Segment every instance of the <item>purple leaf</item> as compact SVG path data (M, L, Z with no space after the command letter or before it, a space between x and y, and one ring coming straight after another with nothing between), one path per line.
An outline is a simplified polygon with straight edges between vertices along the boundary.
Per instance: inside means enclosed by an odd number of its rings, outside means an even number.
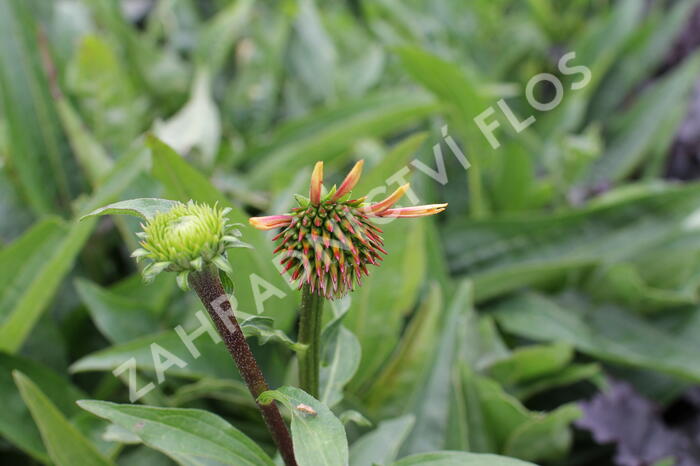
M617 443L615 463L620 466L648 466L660 460L671 457L675 458L677 466L700 466L700 457L697 453L698 448L697 437L679 429L673 429L664 423L659 407L636 392L629 384L616 382L605 392L601 392L589 401L580 403L584 416L575 423L577 427L590 431L595 441L602 444Z

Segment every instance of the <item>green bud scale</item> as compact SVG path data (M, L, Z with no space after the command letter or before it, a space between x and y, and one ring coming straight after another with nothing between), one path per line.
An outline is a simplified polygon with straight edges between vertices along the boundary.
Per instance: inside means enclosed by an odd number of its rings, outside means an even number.
M241 233L227 220L227 215L230 210L191 201L186 204L178 203L168 210L157 214L141 225L143 231L137 234L141 240L140 247L131 255L138 261L144 259L151 261L142 271L145 281L151 281L160 273L165 271L178 273L178 283L181 288L187 288L188 274L193 271L200 271L211 264L229 275L232 271L226 256L226 250L231 247L250 247L239 239Z

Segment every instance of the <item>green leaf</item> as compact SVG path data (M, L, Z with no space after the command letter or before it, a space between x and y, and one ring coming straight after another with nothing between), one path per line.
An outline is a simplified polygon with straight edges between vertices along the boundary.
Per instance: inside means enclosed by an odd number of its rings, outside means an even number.
M81 220L88 217L94 216L113 215L117 214L134 216L145 220L149 220L158 214L166 212L173 208L179 202L165 199L151 198L142 198L140 199L134 199L116 202L95 210L82 217Z
M76 257L87 240L94 226L94 221L64 225L55 220L46 220L31 230L22 238L0 253L0 271L0 283L5 282L11 288L4 288L0 296L0 350L15 352L20 348L31 330L49 304L64 277L70 270ZM42 238L45 233L49 238Z
M132 300L137 301L146 308L158 313L164 312L169 302L170 303L177 288L176 284L171 277L163 275L158 277L152 282L148 284L144 282L142 275L139 273L134 273L109 287L109 292L113 295Z
M571 364L561 370L551 374L542 376L532 381L519 384L509 390L520 400L526 400L536 394L555 388L571 385L585 380L589 380L594 383L602 376L602 370L599 364L593 363L589 364Z
M485 378L477 377L476 383L487 428L497 443L500 452L505 452L514 435L525 426L536 420L542 421L551 416L555 416L556 412L547 414L531 413L517 400L508 394L495 382ZM557 422L559 429L550 433L547 438L542 440L545 447L537 450L539 456L533 459L547 458L558 455L567 450L571 441L571 436L568 429L568 424L561 425Z
M606 302L613 302L642 313L666 312L670 309L695 304L698 300L698 290L700 286L700 238L692 227L651 248L641 251L623 262L612 264L606 267L601 267L585 282L585 290L598 300ZM687 223L692 224L692 216Z
M130 445L134 445L142 443L140 438L122 427L115 424L109 424L105 430L104 429L103 437L106 441Z
M33 361L8 354L0 353L0 398L10 409L3 410L0 414L0 435L34 458L42 462L48 462L49 458L41 439L39 431L32 419L30 413L23 402L12 376L13 371L19 371L31 378L53 403L58 408L67 416L73 416L77 411L74 402L82 396L81 392L76 389L64 378L59 376L49 369Z
M644 10L644 5L635 0L624 0L617 3L604 14L597 15L572 44L570 50L576 52L576 58L572 63L585 65L590 69L591 81L583 88L567 93L566 97L556 109L542 115L541 122L537 127L540 133L547 136L549 140L555 141L557 134L576 131L583 124L590 98L605 80L608 71L621 57L641 20ZM568 90L569 81L580 79L579 75L574 75L565 85Z
M332 408L342 400L344 387L352 378L359 367L361 355L361 346L355 335L342 325L342 321L347 311L339 313L326 325L322 332L321 339L322 356L320 372L320 401Z
M0 100L2 104L2 112L8 126L9 144L7 155L17 176L18 185L36 214L46 214L58 211L59 203L66 207L71 197L67 172L72 163L63 140L44 70L42 66L37 37L38 25L29 2L5 1L0 2L0 28L7 37L0 44Z
M138 446L126 452L119 457L119 466L172 466L173 462L165 455L157 451L144 446Z
M20 197L20 193L12 183L8 165L3 165L0 161L0 217L5 218L12 218L13 222L3 222L0 226L0 250L9 242L19 236L30 227L33 221L33 214L27 206L25 200ZM3 131L1 122L0 125L0 153L6 149L3 149L2 137Z
M156 43L156 39L139 33L124 16L119 3L112 0L94 0L90 5L96 19L114 39L113 43L117 46L123 58L128 72L128 76L134 85L160 98L172 97L183 92L187 82L188 70L178 58L175 51L169 47L159 48Z
M57 466L73 466L77 464L89 466L98 465L112 465L112 462L100 454L96 448L70 423L46 395L28 378L20 372L14 371L13 376L23 399L27 405L38 427L51 459Z
M66 86L72 96L76 97L78 107L81 111L81 115L98 140L108 147L118 152L125 150L148 125L149 99L135 87L130 75L133 70L127 68L120 58L118 49L108 37L95 34L85 34L80 37L73 57L68 64L66 72ZM75 144L76 138L70 135L86 132L86 128L66 123L80 117L76 114L71 118L65 110L73 111L66 98L61 98L57 105L75 152L84 167L86 162L99 163L99 159L107 160L100 150L91 154L87 152L79 153ZM82 148L88 149L90 144Z
M677 128L668 128L659 124L658 115L668 115L675 109L686 108L700 69L700 54L696 54L656 83L641 96L636 99L634 104L625 114L624 128L614 136L607 151L603 155L591 168L584 181L587 185L594 186L604 182L617 182L629 175L645 160L654 144L661 138L660 131L675 133ZM680 118L675 123L680 124Z
M270 466L274 464L259 446L222 418L206 411L189 409L155 407L112 403L94 400L82 400L77 403L81 408L116 424L139 437L144 444L167 455L179 464L189 466L198 466L204 464Z
M256 336L259 344L263 345L271 341L281 344L290 349L294 350L298 350L298 344L281 330L274 328L274 319L264 316L249 316L242 319L239 312L240 325L244 335L247 337Z
M251 182L257 186L269 186L272 173L278 185L285 185L299 169L311 165L320 159L329 162L335 157L343 153L360 138L367 137L380 136L427 115L435 109L436 105L433 100L422 94L414 91L399 90L342 103L285 125L278 130L270 143L255 149L245 157L258 160L250 176Z
M562 341L573 345L577 350L609 362L650 369L696 381L700 380L700 363L697 358L695 347L637 316L610 306L581 310L569 306L563 307L555 301L536 294L523 294L509 300L496 307L496 318L506 331L538 341Z
M353 423L359 427L372 427L372 422L359 412L355 410L348 410L342 412L338 417L342 424L345 426L350 425L348 424Z
M431 219L398 219L380 227L384 232L383 236L389 252L381 266L363 281L363 286L352 295L351 307L343 323L359 339L362 349L361 364L349 386L350 391L357 391L365 387L374 380L377 372L396 346L406 315L415 305L425 277L428 258L426 232L429 228ZM362 194L384 187L389 193L395 187L386 181L407 165L425 138L420 134L404 140L394 146L381 162L367 171L353 191ZM384 312L375 312L380 308Z
M457 220L449 224L444 231L447 255L453 272L468 274L474 282L477 302L504 294L529 285L559 284L566 276L564 272L588 268L597 263L626 262L654 247L658 247L685 230L694 231L693 215L700 200L700 188L697 184L680 187L663 184L637 186L625 192L613 192L584 208L552 215L509 216L493 220Z
M458 330L473 313L473 287L471 282L465 280L459 286L443 318L441 333L438 337L437 348L422 381L420 389L416 395L413 410L416 416L416 425L406 443L405 451L410 454L437 450L446 448L449 428L450 406L450 395L451 387L449 383L458 347Z
M386 154L374 165L370 167L365 165L362 175L357 185L353 190L354 194L362 195L387 184L390 177L398 172L404 167L408 167L410 163L416 156L428 137L428 133L424 132L419 132L404 138L389 148Z
M470 206L476 217L488 212L488 202L483 191L482 167L503 157L488 142L473 120L491 105L487 93L477 84L478 80L473 66L458 66L428 52L415 47L404 46L396 50L403 66L413 78L438 97L449 112L453 127L451 131L460 136L470 157L470 167L465 175L469 178L469 196Z
M672 309L695 304L698 299L697 292L700 282L698 267L695 262L697 258L697 251L685 250L685 264L681 263L676 265L689 265L691 269L680 267L674 269L673 275L679 278L683 277L687 280L669 289L662 286L661 281L645 280L637 264L625 263L614 264L607 268L601 270L592 277L586 288L591 295L602 301L618 303L623 306L645 313L662 312ZM649 264L649 270L660 269L660 263ZM654 250L662 253L667 252L660 248Z
M415 417L409 414L393 419L381 422L376 429L360 437L350 448L350 466L373 466L377 464L387 464L395 460L401 447L412 430L415 423Z
M539 202L537 189L542 189L544 184L542 180L536 178L533 158L526 148L516 140L507 144L502 150L506 156L500 158L492 188L493 207L500 212L512 212L526 210Z
M117 161L107 177L100 181L98 188L94 190L92 196L87 200L79 204L77 212L77 217L79 218L112 202L116 201L116 199L121 193L132 185L143 171L149 162L148 154L143 145L142 141L139 140L122 156Z
M508 358L497 361L488 368L488 373L490 377L505 385L511 385L521 382L525 382L541 376L548 375L566 367L573 357L573 350L570 345L563 343L555 343L551 345L535 345L516 349Z
M437 339L439 334L440 312L442 308L442 293L438 284L432 283L424 299L416 313L412 318L399 344L382 370L375 379L366 396L366 404L368 412L375 414L381 413L390 415L404 412L407 403L410 399L430 362L434 349L438 343Z
M309 95L309 100L316 101L327 101L333 99L336 95L336 89L335 85L338 61L338 54L332 38L324 26L321 13L315 0L302 0L298 2L296 17L294 19L294 34L290 38L288 49L288 54L292 72L299 81L299 87L304 93Z
M451 423L453 430L452 434L447 440L451 448L457 448L482 453L499 452L496 436L488 427L487 417L483 407L479 389L472 371L465 363L455 367L451 380L454 389L451 400L452 404Z
M456 452L436 452L411 456L392 464L392 466L479 466L534 466L533 464L516 459L493 455Z
M418 48L412 47L400 47L396 51L404 67L410 75L438 97L445 103L453 108L460 122L460 129L465 129L473 123L473 119L490 105L484 93L477 84L477 80L473 69L461 68L454 64L446 61L437 56ZM478 132L475 126L473 133Z
M246 24L250 21L254 2L250 0L240 0L232 3L220 11L206 24L202 28L199 39L197 42L196 59L215 75L224 63L231 50L236 42L244 32Z
M170 402L175 406L181 406L196 400L204 398L208 398L226 402L238 406L247 406L256 409L254 401L247 387L244 382L236 380L232 380L205 378L191 384L185 385L178 389L174 395L170 398Z
M568 427L572 422L581 417L581 411L576 405L563 405L554 411L545 416L533 418L516 429L509 438L503 452L506 455L533 461L545 461L562 459L567 453L572 441L572 435Z
M44 258L57 248L65 232L65 225L56 217L47 217L42 221L35 224L14 242L0 250L0 323L4 322L10 314L11 310L21 297L23 287L43 266Z
M61 225L60 232L51 235L53 243L46 245L46 249L32 248L32 244L41 244L36 233L24 241L15 243L16 248L3 250L2 254L6 259L0 258L1 270L19 270L20 266L14 262L21 260L33 265L25 271L20 286L15 286L8 298L1 298L0 313L0 349L11 351L19 349L34 325L48 305L64 277L70 270L76 257L89 237L96 223L94 219L83 222L72 222L65 227ZM115 168L88 200L80 206L81 211L90 211L105 203L109 202L130 184L140 172L143 166L142 151L134 150L120 159Z
M114 164L103 147L86 128L84 123L77 112L70 104L68 100L62 94L56 101L56 106L60 119L69 141L74 154L81 168L91 185L96 186L109 172L113 168Z
M154 372L157 362L163 362L168 358L157 353L158 361L154 362L153 345L157 345L185 363L182 368L175 364L166 370L165 376L174 376L195 379L209 377L226 379L237 378L237 371L230 357L223 344L214 342L206 332L192 342L202 355L195 359L178 335L172 330L155 335L147 335L134 340L109 347L80 358L71 365L70 371L76 373L90 371L112 371L134 357L136 369ZM185 331L190 335L195 329L189 329Z
M462 442L463 447L476 452L505 454L533 461L542 461L560 457L567 452L571 444L571 435L569 424L580 415L579 410L572 405L562 405L553 412L543 413L528 411L516 398L505 392L501 386L494 381L476 374L465 364L461 364L455 374L455 409L465 422L459 425L460 433L466 437L466 443ZM536 437L536 443L532 437Z
M123 343L147 334L154 334L160 329L154 312L141 301L124 297L114 293L86 280L78 279L75 283L76 291L87 308L96 326L112 343Z
M675 3L670 9L659 7L646 18L646 23L644 27L636 29L635 33L640 37L634 41L617 62L594 97L591 114L594 119L604 119L611 115L615 115L614 110L618 108L632 89L649 76L664 58L695 4L694 0L684 0Z
M294 447L294 452L299 466L346 466L348 462L348 446L345 431L342 424L326 406L298 388L286 386L277 390L265 391L258 399L259 403L267 404L276 400L280 402L288 408L292 415L291 431ZM299 409L301 404L313 410L315 414L309 413L307 409Z

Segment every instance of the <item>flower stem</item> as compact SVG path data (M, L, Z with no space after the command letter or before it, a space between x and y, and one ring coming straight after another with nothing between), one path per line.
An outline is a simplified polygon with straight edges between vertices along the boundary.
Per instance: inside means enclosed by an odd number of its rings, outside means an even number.
M288 429L281 415L276 403L260 404L257 400L260 394L269 389L266 381L231 309L231 305L218 275L218 270L214 267L208 267L199 272L192 272L189 277L189 284L194 289L207 310L243 378L255 400L270 433L286 465L291 466L297 466L294 454L292 440Z
M309 285L304 285L301 305L298 338L300 344L306 345L306 349L300 352L298 356L299 370L299 382L301 388L313 397L318 398L319 392L320 348L320 338L322 321L323 299L324 298L312 292Z

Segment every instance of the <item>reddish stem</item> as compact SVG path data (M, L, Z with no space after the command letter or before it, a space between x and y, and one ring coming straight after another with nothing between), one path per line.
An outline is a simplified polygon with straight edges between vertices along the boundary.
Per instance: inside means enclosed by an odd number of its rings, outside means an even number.
M261 405L257 400L260 394L270 389L267 383L232 311L230 303L219 277L217 268L207 268L202 271L191 273L189 277L190 286L194 289L207 310L243 378L255 400L270 433L284 461L287 466L298 466L294 454L292 440L288 429L275 402Z

